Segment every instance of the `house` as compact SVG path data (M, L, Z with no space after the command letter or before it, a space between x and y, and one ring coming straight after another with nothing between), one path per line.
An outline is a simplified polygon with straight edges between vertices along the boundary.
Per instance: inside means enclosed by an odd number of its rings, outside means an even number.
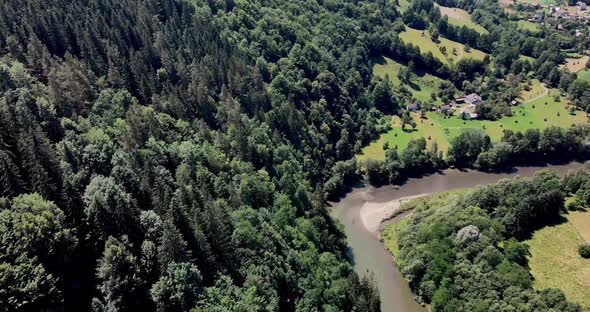
M439 107L439 111L444 114L448 113L451 108L451 106L447 104L448 105L443 105Z
M461 118L464 119L477 119L478 115L479 114L472 112L468 112L466 111L461 113Z
M457 104L455 105L459 105L465 102L465 97L463 96L455 96L454 101Z
M406 105L406 110L411 111L415 111L419 110L419 105L415 102L413 102Z
M587 4L581 1L578 1L576 4L576 5L580 11L583 11L587 9Z
M533 1L535 2L531 2L530 5L531 7L536 8L540 6L539 2Z
M481 95L480 97L477 93L473 93L468 95L465 97L465 102L469 104L475 105L481 102L482 100Z
M535 14L528 19L531 22L539 22L543 20L541 19L543 19L541 14Z

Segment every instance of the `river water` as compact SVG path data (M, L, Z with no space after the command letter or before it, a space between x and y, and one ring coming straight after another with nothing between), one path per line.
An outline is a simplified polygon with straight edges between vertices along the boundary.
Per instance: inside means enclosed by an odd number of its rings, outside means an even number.
M343 225L349 248L349 256L356 272L361 276L371 272L374 276L381 294L381 307L383 312L404 312L425 311L425 308L417 303L408 285L397 268L393 263L392 257L379 240L376 233L365 228L360 216L361 207L366 203L385 203L398 199L410 196L448 191L453 189L474 187L481 185L494 183L502 179L518 176L525 177L531 176L537 171L544 169L552 169L563 175L571 170L580 169L585 165L577 161L563 165L518 167L509 172L499 173L491 173L472 170L463 170L449 169L442 172L419 178L409 180L401 186L368 187L356 188L340 201L333 204L331 215Z

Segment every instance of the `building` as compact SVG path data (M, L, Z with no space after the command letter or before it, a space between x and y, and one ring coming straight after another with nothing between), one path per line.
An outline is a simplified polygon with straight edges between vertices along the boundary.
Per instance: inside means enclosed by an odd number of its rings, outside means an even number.
M451 107L450 105L442 105L439 107L439 111L444 114L448 113L450 111Z
M542 21L543 18L541 14L535 14L531 16L528 20L528 21L533 22L538 22Z
M406 110L411 111L415 111L419 110L419 105L415 102L411 102L406 105Z
M587 4L581 1L578 1L576 4L576 5L580 11L583 11L587 9Z
M467 95L465 98L465 102L469 104L475 105L481 102L482 100L481 96L476 93L474 93Z

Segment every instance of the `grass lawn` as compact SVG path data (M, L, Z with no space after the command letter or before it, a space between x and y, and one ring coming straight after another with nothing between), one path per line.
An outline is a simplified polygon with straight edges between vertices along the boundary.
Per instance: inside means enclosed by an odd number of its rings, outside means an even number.
M442 15L447 15L449 19L449 23L453 25L461 27L461 26L465 26L475 30L481 34L485 34L489 32L486 29L480 25L472 21L470 14L466 11L462 9L456 8L446 7L436 4L436 5L440 10Z
M421 120L418 114L412 114L418 127L413 131L407 131L411 128L406 125L406 132L401 129L398 117L392 117L393 129L383 135L377 140L365 147L357 158L361 160L367 158L382 160L385 156L383 146L386 141L390 147L397 146L399 151L403 150L410 140L422 137L426 138L430 147L435 141L443 152L447 152L449 145L449 140L460 133L463 129L470 128L484 129L493 141L500 141L504 129L509 129L515 131L524 131L530 128L544 129L550 126L568 127L572 125L587 122L586 114L580 111L570 114L566 107L566 100L562 98L561 102L556 102L552 96L558 92L556 89L551 89L548 94L532 101L523 103L512 108L513 116L494 121L480 120L463 120L457 117L444 118L441 114L434 112L426 112L427 119ZM534 92L523 97L534 97ZM533 90L537 89L533 83Z
M586 68L585 67L585 66L588 61L589 57L585 55L578 57L572 57L566 58L566 63L559 66L563 68L565 67L571 72L578 72Z
M536 97L537 97L545 92L545 90L538 79L532 79L531 82L532 82L531 89L527 91L528 90L522 90L521 93L521 97L522 101L528 101Z
M410 0L398 0L399 7L399 12L401 13L405 12L410 5Z
M573 220L585 219L586 223L590 222L590 212L572 212L568 217L568 221L554 226L549 226L535 232L531 240L525 241L530 247L529 267L535 279L534 284L535 289L560 288L565 294L567 299L580 304L586 309L590 308L590 260L582 258L578 253L578 245L584 241L579 229ZM588 236L588 227L585 232Z
M403 83L398 77L401 68L407 67L388 58L384 57L379 59L374 59L373 74L376 76L384 78L386 74L387 74L394 85L405 85L409 91L411 91L413 97L423 102L433 102L438 105L442 103L440 99L433 101L431 95L433 93L437 93L439 89L440 84L443 80L437 77L427 73L416 73L410 84Z
M519 28L527 30L534 32L536 32L540 31L540 25L537 23L530 22L525 20L519 20L517 23Z
M578 77L578 79L582 79L590 82L590 70L586 69L584 69L577 73Z
M421 52L430 52L444 63L451 63L463 58L468 58L483 59L486 54L479 50L472 48L470 52L464 52L464 45L454 41L449 40L439 36L439 43L436 43L431 40L429 32L426 29L422 37L422 31L410 28L406 26L406 31L399 33L400 39L407 43L410 43L419 47ZM445 56L440 50L441 47L445 47L447 52ZM456 52L456 55L452 53L454 48Z

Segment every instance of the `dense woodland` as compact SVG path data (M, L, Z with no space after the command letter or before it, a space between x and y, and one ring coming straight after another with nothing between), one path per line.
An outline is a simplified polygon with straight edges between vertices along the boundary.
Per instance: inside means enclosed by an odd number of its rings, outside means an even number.
M371 79L367 36L397 16L393 6L384 2L187 1L89 0L32 1L2 0L0 6L0 192L2 209L0 213L0 308L5 311L50 309L112 311L144 310L269 311L287 310L370 311L379 309L379 297L370 280L358 280L346 258L344 236L327 214L322 186L337 160L352 158L355 146L360 146L377 135L372 120L379 115L367 90Z
M486 7L496 5L486 0L472 15L491 32L488 37L448 26L441 34L493 54L496 62L467 60L448 66L402 41L396 35L413 17L399 14L395 1L332 0L328 1L230 0L70 0L38 1L0 0L0 290L1 311L62 310L141 311L378 311L379 297L372 280L358 277L347 260L344 234L326 213L326 198L335 198L359 179L359 168L352 156L380 133L383 114L398 114L405 98L387 81L373 81L371 58L392 54L400 62L411 62L450 81L448 90L478 88L485 75L500 78L530 70L543 77L555 72L560 57L552 54L552 33L530 38L514 29L493 29L504 16ZM395 181L454 163L468 166L512 159L511 155L529 156L518 147L521 141L539 139L529 147L539 156L562 147L546 142L551 134L576 137L570 148L585 152L582 141L588 134L587 127L506 136L503 146L492 145L482 137L481 150L445 158L436 148L428 151L422 139L398 155L393 148L384 163L367 164L369 179ZM590 85L580 85L569 95L583 107ZM534 64L520 64L508 50L518 48L523 54L538 57ZM414 4L416 12L431 12L433 2L421 1ZM434 15L420 20L444 27L444 18ZM473 9L475 1L445 4ZM506 143L513 147L508 157L504 152Z
M568 302L559 289L532 290L533 279L528 268L528 245L518 241L529 236L535 229L559 222L561 214L567 212L568 208L583 207L589 205L590 175L583 171L572 173L561 180L553 171L540 171L534 178L506 180L496 185L487 186L467 192L449 195L438 200L426 201L418 207L401 233L399 241L400 251L396 262L400 265L402 273L410 282L410 286L422 301L430 303L432 311L582 311L579 305ZM571 204L566 208L564 204L567 195Z

